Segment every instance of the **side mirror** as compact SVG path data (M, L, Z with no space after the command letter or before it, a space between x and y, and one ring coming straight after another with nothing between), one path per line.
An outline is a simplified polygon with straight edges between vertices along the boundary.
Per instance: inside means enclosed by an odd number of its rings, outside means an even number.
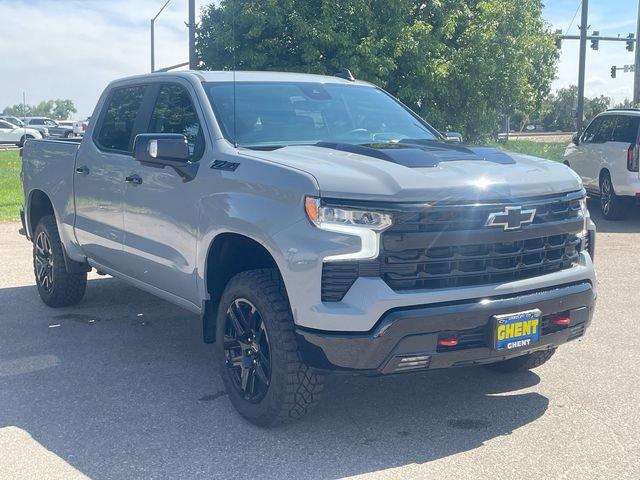
M445 132L444 136L446 140L451 142L462 143L463 139L461 134L457 132Z
M572 143L577 146L580 142L578 133L577 135L576 133L572 138Z
M136 161L144 165L160 168L167 166L171 167L186 181L192 180L197 172L198 168L198 163L191 163L189 160L189 148L186 137L181 134L173 134L151 133L149 134L140 134L136 136L134 143L133 155Z

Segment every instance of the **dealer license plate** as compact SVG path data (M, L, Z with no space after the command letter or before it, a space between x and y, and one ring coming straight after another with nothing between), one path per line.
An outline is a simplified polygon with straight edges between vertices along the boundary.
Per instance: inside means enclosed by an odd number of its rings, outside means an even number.
M541 314L541 310L535 309L511 314L497 315L493 317L494 321L494 346L496 350L510 350L529 347L540 341Z

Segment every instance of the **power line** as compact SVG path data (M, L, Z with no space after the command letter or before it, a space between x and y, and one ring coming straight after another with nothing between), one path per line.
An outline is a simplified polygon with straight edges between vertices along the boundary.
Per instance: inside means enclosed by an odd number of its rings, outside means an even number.
M576 18L578 13L580 10L582 4L582 0L580 0L577 7L573 17L566 31L567 35L568 34Z

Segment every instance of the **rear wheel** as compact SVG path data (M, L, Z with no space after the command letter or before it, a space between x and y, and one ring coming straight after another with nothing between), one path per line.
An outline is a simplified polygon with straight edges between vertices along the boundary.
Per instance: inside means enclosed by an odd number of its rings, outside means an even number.
M323 386L323 378L309 369L301 359L294 333L294 324L288 299L278 272L272 269L259 269L240 273L231 279L224 292L220 301L216 325L217 330L216 355L224 383L232 405L247 420L259 426L268 426L292 421L304 415L312 405L316 403Z
M492 370L504 373L509 373L534 369L547 362L554 354L556 350L555 348L552 349L535 352L496 363L486 365L486 367Z
M33 258L35 278L39 294L44 303L51 307L63 307L77 304L85 294L87 278L87 273L70 273L66 270L62 245L55 220L53 216L45 216L39 222L34 232L33 247Z
M18 145L21 149L23 147L26 141L26 140L35 138L33 135L27 134L21 137L19 141Z
M624 199L615 194L610 175L606 172L602 174L600 181L600 205L603 216L608 220L619 220L623 218L625 211L625 204Z

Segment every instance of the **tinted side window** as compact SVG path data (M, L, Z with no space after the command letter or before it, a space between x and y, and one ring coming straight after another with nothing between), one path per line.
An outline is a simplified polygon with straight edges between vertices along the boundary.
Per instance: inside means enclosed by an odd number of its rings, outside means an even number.
M29 124L34 125L44 125L44 120L40 119L33 119L29 121Z
M593 143L602 123L602 117L595 119L588 127L585 131L583 135L582 142L585 143Z
M635 144L638 138L638 134L640 127L640 117L634 116L621 116L623 115L617 117L617 123L615 131L614 130L612 141L616 142L631 143Z
M0 119L0 128L7 129L13 129L14 127L10 124L8 122L2 121Z
M131 152L130 146L133 127L145 93L146 86L134 86L115 89L112 94L107 104L103 120L97 138L97 142L102 148L126 152Z
M204 140L197 114L188 91L180 85L170 84L172 85L164 85L160 88L157 100L150 120L149 133L176 133L185 135L189 146L190 155L192 160L199 160L204 150Z
M603 117L602 118L602 124L593 141L595 143L605 143L611 141L612 139L616 124L616 116L612 115L608 115Z

